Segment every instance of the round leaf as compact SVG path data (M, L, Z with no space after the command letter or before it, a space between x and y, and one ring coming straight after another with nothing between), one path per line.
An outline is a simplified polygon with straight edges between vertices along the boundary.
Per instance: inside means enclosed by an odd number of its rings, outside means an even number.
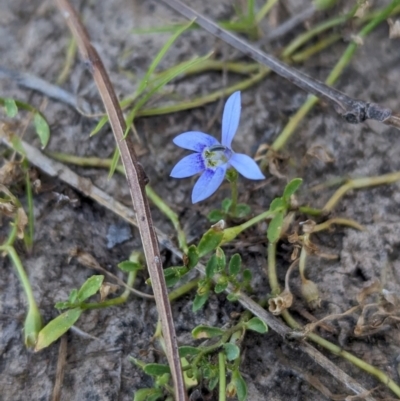
M209 253L215 249L221 242L223 237L223 231L215 230L211 228L211 229L206 232L201 239L199 244L198 247L199 257L201 257Z
M284 190L283 197L284 201L289 204L290 198L298 189L301 185L303 181L301 178L295 178L287 184Z
M268 330L268 326L260 319L256 317L251 318L246 324L246 328L248 329L259 333L262 334L266 333Z
M225 333L222 329L214 327L203 325L199 325L192 330L192 335L194 339L211 338L223 335Z
M234 344L230 343L226 343L223 347L228 361L232 361L238 358L240 354L240 350L238 346Z
M234 254L231 258L229 264L229 275L235 276L238 274L239 274L241 267L241 256L238 254Z

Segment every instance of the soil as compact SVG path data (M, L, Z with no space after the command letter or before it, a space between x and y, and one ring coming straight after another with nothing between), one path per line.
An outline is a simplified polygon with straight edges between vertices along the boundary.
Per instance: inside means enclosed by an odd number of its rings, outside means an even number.
M102 266L123 278L116 265L141 247L139 233L114 214L61 182L33 169L41 181L41 190L34 196L35 232L33 252L27 253L21 243L17 248L46 323L56 316L55 302L67 299L70 291L79 287L94 272L69 257L71 249L77 247L93 255ZM341 227L312 237L319 250L339 258L330 260L314 255L307 260L307 277L317 283L322 300L320 309L310 311L301 299L297 273L292 278L296 305L295 318L306 324L304 309L319 319L333 313L342 313L357 304L356 298L362 289L378 278L386 290L396 293L400 291L400 192L397 183L347 193L334 210L333 215L355 220L367 229L363 232ZM305 181L298 195L299 203L321 209L337 187L313 191L314 186L336 178L376 176L400 170L398 130L376 122L353 125L343 122L326 104L320 104L304 119L282 153L286 157L280 167L285 179L269 175L263 185L245 180L240 180L240 200L250 202L254 215L267 209L272 199L280 195L288 179L300 176ZM131 400L136 389L152 386L152 379L131 363L129 355L150 362L165 362L157 346L151 342L157 320L157 312L153 302L132 296L124 306L86 312L67 335L67 351L61 401ZM177 180L169 177L169 172L184 152L172 144L173 136L188 130L206 131L219 138L223 100L197 109L155 117L139 118L135 121L140 159L154 189L178 214L189 241L196 243L209 226L205 216L229 194L229 186L223 185L214 196L194 206L189 201L194 179ZM169 34L132 34L132 28L148 28L184 20L159 3L116 0L112 2L74 2L121 98L132 93ZM349 392L341 384L293 346L270 330L266 335L248 333L244 341L241 371L249 387L249 400L317 400L344 399ZM22 327L26 308L25 296L9 258L2 258L0 285L0 401L51 400L59 351L59 342L35 354L24 347ZM70 34L59 11L52 1L1 1L0 22L1 67L28 73L54 84L63 67ZM337 84L338 88L350 96L400 110L399 39L388 39L388 25L384 23L366 38ZM234 141L235 151L254 155L260 144L270 144L306 98L306 94L276 75L272 75L242 93L242 112L240 129ZM115 147L113 136L108 126L95 136L88 137L98 120L83 116L67 105L20 86L12 79L0 79L1 97L11 97L41 108L51 126L51 140L47 149L82 156L111 157ZM321 335L383 370L396 382L400 381L400 338L397 322L386 322L375 331L361 336L353 335L358 315L354 314L330 323L334 332L319 330ZM198 323L222 327L232 323L234 314L243 310L237 303L230 303L224 294L214 295L200 312L192 313L193 291L172 304L179 344L193 344L190 332ZM215 49L218 57L241 57L238 53L201 29L187 31L167 53L159 68L164 69L197 55L203 55ZM270 291L263 269L265 265L265 225L260 225L227 249L227 253L240 252L245 266L252 270L255 296L262 298ZM160 97L153 105L204 95L240 80L240 75L209 72L172 82L167 87L168 95ZM99 94L86 67L78 57L63 88L86 101L94 114L103 111ZM350 27L343 39L298 67L313 77L323 80L344 51L351 32ZM125 204L131 205L126 179L117 175L108 181L106 170L72 167L77 172ZM378 388L372 393L376 400L394 397L382 384L348 363L321 350L342 369L367 389ZM232 2L206 0L192 5L215 21L234 16ZM278 250L279 278L283 281L291 250L285 240ZM154 224L176 241L173 228L160 212L153 208ZM275 53L303 30L302 26L267 46L266 50ZM333 159L329 163L307 156L307 150L321 146ZM167 250L161 249L165 266L177 265L181 262ZM344 11L345 5L316 15L312 23ZM291 15L293 4L287 3L276 16L279 22ZM41 147L30 125L23 140ZM27 115L21 112L16 119L17 132L21 132ZM194 392L201 399L216 399L213 394L207 396L200 385ZM146 274L142 274L136 285L141 291L149 291L145 284ZM23 188L17 186L13 189L25 204ZM5 219L0 234L2 241L9 230ZM296 2L295 7L306 7L309 2ZM271 19L261 25L264 30L270 28ZM386 4L375 1L374 6Z

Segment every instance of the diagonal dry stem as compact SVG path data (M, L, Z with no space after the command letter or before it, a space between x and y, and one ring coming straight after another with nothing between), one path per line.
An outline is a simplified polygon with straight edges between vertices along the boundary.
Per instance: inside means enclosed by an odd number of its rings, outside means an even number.
M132 200L136 212L138 225L141 237L149 273L151 280L156 301L157 309L159 313L166 346L166 351L175 387L175 396L177 400L182 401L187 399L179 355L171 307L168 297L168 293L163 272L156 233L153 224L148 200L145 194L145 174L137 159L132 142L129 137L124 139L124 134L126 127L121 108L107 73L98 54L92 45L86 30L80 21L76 12L68 0L57 0L57 4L65 19L76 41L81 54L84 60L92 74L104 104L121 156L124 166Z
M392 110L381 106L377 104L354 99L339 91L289 66L270 55L257 48L247 41L228 31L222 28L208 18L178 0L160 0L164 3L190 20L195 19L197 24L207 31L253 59L268 67L276 73L300 88L324 100L333 106L336 112L348 122L354 124L361 123L368 119L372 119L400 129L400 116L393 114ZM393 8L399 4L400 0L394 0L391 5Z

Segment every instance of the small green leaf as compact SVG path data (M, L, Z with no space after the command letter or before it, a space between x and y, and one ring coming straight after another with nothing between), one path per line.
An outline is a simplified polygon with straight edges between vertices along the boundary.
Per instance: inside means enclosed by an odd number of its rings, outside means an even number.
M206 293L201 295L197 294L196 294L192 307L192 311L195 312L201 309L207 301L209 296L209 291Z
M82 302L84 301L93 295L97 293L103 283L104 277L103 275L96 275L92 276L88 279L86 281L81 287L78 292L77 296L77 300L78 302Z
M215 293L219 293L223 292L227 288L229 283L228 284L228 279L225 277L220 277L220 278L214 288Z
M184 274L186 274L188 271L187 267L178 266L176 267L172 267L165 269L164 270L164 274L167 286L170 287L176 284Z
M231 302L235 302L238 301L239 297L239 294L233 293L231 293L227 295L227 300Z
M183 346L179 347L179 356L182 358L189 356L193 356L197 355L201 352L198 348L191 346Z
M152 400L155 401L160 398L163 397L163 393L161 389L151 388L142 388L144 389L140 389L135 393L134 397L134 401L148 401ZM156 397L158 398L153 398Z
M290 202L290 198L298 189L301 185L303 181L301 178L296 178L292 180L286 185L286 186L284 190L283 197L284 201L288 204Z
M223 231L221 230L216 230L212 228L211 228L203 235L199 243L198 248L199 257L201 257L211 252L221 243L223 236Z
M282 212L278 212L272 219L269 224L267 231L267 236L268 240L272 243L274 243L278 241L280 237L283 221L284 215Z
M249 269L245 269L243 272L243 281L246 283L250 283L250 282L252 279L252 274L250 270Z
M241 256L238 254L234 254L231 258L229 264L229 275L234 276L238 275L241 269Z
M286 203L284 202L283 198L279 197L277 198L276 198L271 202L269 210L271 211L282 210L286 207Z
M224 332L222 329L214 327L203 325L199 325L192 330L192 335L194 339L211 338L220 336L224 334Z
M232 376L232 380L235 384L237 392L237 396L239 401L245 401L247 398L247 392L248 392L246 383L240 374L238 370L234 370Z
M68 300L70 304L74 304L77 301L78 291L77 289L73 289L73 291L72 289L69 295Z
M7 116L12 118L16 116L18 112L18 108L16 103L14 99L9 98L5 98L4 101L5 113L6 111Z
M38 135L41 142L42 148L46 147L50 137L50 130L47 122L41 114L37 112L34 116L34 123L37 135Z
M211 223L215 223L221 220L225 219L226 215L223 211L215 209L214 208L207 216L207 218Z
M55 304L55 308L59 310L66 309L70 308L71 304L69 301L65 301L67 302L58 302Z
M190 270L194 268L197 264L199 259L199 254L196 246L195 245L191 245L188 249L187 258L188 259L187 264L187 268Z
M168 365L161 364L155 363L149 363L151 364L146 364L143 369L146 374L154 376L161 376L167 373L170 373L170 369Z
M217 385L219 381L219 379L218 375L216 375L210 379L208 383L208 389L211 391L213 391Z
M249 205L245 204L238 204L236 208L236 210L235 217L239 218L243 218L249 215L251 211L251 207Z
M224 251L219 247L217 247L215 255L216 257L216 272L218 273L222 272L225 268L226 264L226 259Z
M116 266L122 271L127 272L134 272L143 269L143 265L137 262L133 262L129 260L126 260L121 262Z
M213 277L217 270L217 258L215 254L214 253L207 263L206 268L206 277L210 279Z
M222 207L222 211L226 213L224 214L228 213L229 210L231 206L232 202L232 200L228 198L227 198L223 200L221 205Z
M246 324L246 328L249 330L251 330L257 332L261 334L265 334L268 330L268 326L262 320L257 317L253 317L253 318L249 320Z
M114 151L110 167L109 166L109 171L108 178L111 179L114 174L117 167L119 163L120 158L120 154L119 149L117 146Z
M48 323L39 333L37 342L35 347L35 351L38 351L48 346L57 340L65 333L70 329L79 318L83 310L79 308L75 308L67 311L57 317Z
M238 346L234 344L230 343L225 343L223 346L228 361L232 361L238 358L240 354L240 350Z

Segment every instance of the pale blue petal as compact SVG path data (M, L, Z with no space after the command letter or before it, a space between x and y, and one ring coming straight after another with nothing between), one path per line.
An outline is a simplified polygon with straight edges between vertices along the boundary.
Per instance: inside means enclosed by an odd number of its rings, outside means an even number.
M205 169L205 165L201 154L195 153L185 157L177 163L171 172L169 176L176 178L184 178L189 177L198 173Z
M231 149L231 144L234 136L238 128L240 118L241 108L241 99L240 90L232 94L228 99L225 105L223 114L222 123L222 145L226 146Z
M225 176L227 164L226 164L219 167L215 170L209 169L205 170L198 180L194 186L192 194L192 203L196 203L201 201L207 198L213 194L218 188L221 184Z
M256 162L250 157L244 154L233 153L233 154L229 160L229 164L237 170L240 174L249 179L256 180L264 179L265 178Z
M200 132L194 131L190 131L181 134L174 138L173 141L176 145L185 149L192 150L198 152L202 152L204 148L215 145L220 143L213 137L207 134Z

